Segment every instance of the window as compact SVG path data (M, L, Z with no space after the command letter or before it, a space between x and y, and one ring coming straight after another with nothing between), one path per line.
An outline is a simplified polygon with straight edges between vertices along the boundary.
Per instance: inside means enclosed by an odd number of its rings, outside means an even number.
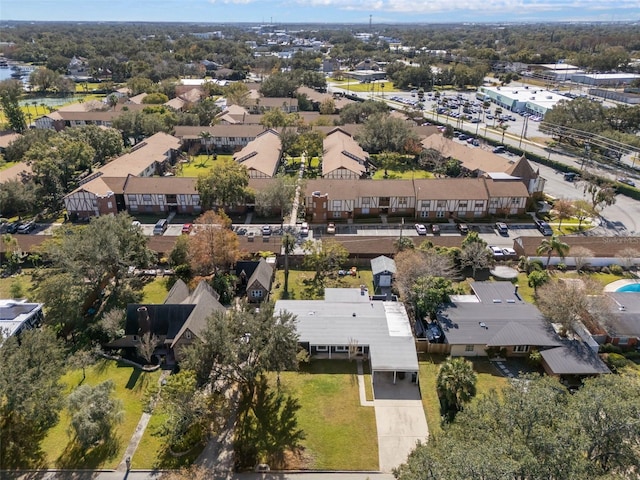
M111 201L107 202L107 207L110 209L114 208L113 207L113 205Z
M362 205L370 205L371 201L371 198L369 197L363 197L362 200Z
M467 201L459 202L458 207L459 210L466 210L467 208L468 203Z
M398 203L399 207L407 207L408 201L407 197L399 197L398 199Z
M431 204L430 200L422 200L421 203L421 208L424 209L430 209Z
M333 200L332 203L332 210L340 210L341 208L341 200Z
M421 214L421 218L428 218L430 216L430 212L428 211L422 211Z
M513 351L515 353L525 353L529 351L529 346L527 345L516 345L518 346L514 346Z
M390 205L390 197L380 197L379 200L379 206L382 207L389 207Z
M437 202L437 206L438 208L442 208L446 207L446 201L443 201L441 200Z
M251 297L254 298L262 298L263 296L263 291L261 290L252 290L251 293Z
M514 197L511 199L511 203L514 204L518 204L519 202L519 198L515 197Z
M475 202L475 208L484 208L484 202Z
M335 352L347 352L348 350L348 346L336 346L335 348Z
M130 194L128 194L127 197L129 202L136 202L137 198L136 199L136 195Z
M146 202L151 202L152 198L153 197L149 194L143 194L143 201Z
M437 211L436 214L437 218L444 218L445 214L445 212L443 211Z
M199 205L200 202L199 195L192 195L192 205Z
M319 352L326 352L328 351L328 347L326 346L316 346L316 351Z
M466 345L465 348L465 352L473 352L474 350L474 345Z
M333 214L333 218L341 218L342 216L342 212L338 211L334 211L332 212Z
M192 337L191 331L187 330L185 333L185 338L188 340L190 340Z

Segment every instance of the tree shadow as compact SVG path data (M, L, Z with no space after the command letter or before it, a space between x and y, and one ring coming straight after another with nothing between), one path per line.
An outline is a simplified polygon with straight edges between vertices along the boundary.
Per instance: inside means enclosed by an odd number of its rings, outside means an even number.
M117 455L120 448L121 442L119 438L112 438L94 447L86 449L79 444L74 437L67 445L56 461L56 467L63 469L73 469L77 468L90 469L94 469L99 467L107 461L112 459Z
M141 369L135 368L134 368L126 385L125 388L129 390L133 390L137 383L142 373Z

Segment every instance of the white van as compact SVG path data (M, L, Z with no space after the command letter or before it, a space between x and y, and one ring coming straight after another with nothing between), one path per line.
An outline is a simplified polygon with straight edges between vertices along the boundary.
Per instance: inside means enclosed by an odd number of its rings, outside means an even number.
M163 235L166 230L168 226L168 221L165 219L161 219L155 224L153 232L154 235Z

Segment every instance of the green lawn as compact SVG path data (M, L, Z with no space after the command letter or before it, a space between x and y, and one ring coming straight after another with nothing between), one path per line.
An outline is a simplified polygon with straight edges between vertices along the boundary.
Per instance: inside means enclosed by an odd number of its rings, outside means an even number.
M378 470L378 450L374 408L360 406L356 369L356 363L346 360L314 360L308 365L303 367L300 372L286 372L281 374L281 383L283 390L299 400L301 408L298 414L298 423L307 436L303 443L309 464L305 468L324 470Z
M146 373L132 367L113 361L101 359L93 366L87 368L85 384L96 385L109 379L113 380L116 387L114 396L123 402L124 420L116 429L113 448L97 448L87 453L79 452L69 435L70 419L68 411L63 409L58 424L50 429L42 444L48 464L52 468L115 468L121 460L143 412L143 399L147 386L158 381L160 372ZM80 383L82 379L82 371L78 369L67 372L62 378L66 396L70 394Z
M192 157L191 161L188 163L181 163L177 175L184 177L197 177L202 174L208 174L215 164L226 158L232 159L233 155L223 155L221 154L217 155L217 159L214 160L213 156L208 156L205 154Z
M30 300L34 300L34 297L32 289L32 284L31 269L23 269L23 273L14 277L0 278L0 298L6 298L4 299L12 298L11 293L11 286L15 283L19 283L21 284L24 297Z
M413 170L399 171L387 169L386 171L387 175L385 179L385 169L381 168L374 173L373 178L374 180L389 179L414 179L434 178L434 174L423 170Z
M401 90L395 88L392 82L387 81L364 84L352 79L348 81L347 80L337 81L332 79L328 79L329 82L334 82L336 86L342 89L354 92L371 92L371 86L374 85L376 96L381 92L385 94L396 92L400 92ZM384 84L384 88L380 86Z
M296 270L289 269L289 292L288 299L319 299L323 298L323 292L315 292L310 284L314 276L314 272L310 271ZM331 278L326 280L326 287L341 288L358 287L361 285L366 285L370 292L373 292L373 276L371 270L358 270L358 276L348 276ZM284 277L284 270L279 269L276 273L275 282L274 280L271 295L274 300L281 299L283 295ZM343 268L350 268L346 264Z
M425 412L430 433L435 434L441 432L440 413L440 407L436 387L436 382L439 366L447 357L443 355L419 354L419 379L423 405ZM472 361L477 377L477 390L476 399L487 394L493 390L499 391L508 384L508 379L500 375L497 371L486 358L468 358Z
M154 304L159 304L163 303L167 295L168 291L166 284L168 278L164 277L156 277L154 280L146 284L143 288L143 297L142 301L145 303Z

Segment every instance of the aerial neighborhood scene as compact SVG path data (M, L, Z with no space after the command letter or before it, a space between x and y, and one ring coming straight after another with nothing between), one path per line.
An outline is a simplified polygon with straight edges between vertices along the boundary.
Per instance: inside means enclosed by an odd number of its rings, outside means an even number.
M630 1L589 0L576 4L496 1L483 5L434 2L222 2L195 0L85 2L28 0L3 4L0 22L0 477L9 479L484 480L639 479L640 468L640 4Z

